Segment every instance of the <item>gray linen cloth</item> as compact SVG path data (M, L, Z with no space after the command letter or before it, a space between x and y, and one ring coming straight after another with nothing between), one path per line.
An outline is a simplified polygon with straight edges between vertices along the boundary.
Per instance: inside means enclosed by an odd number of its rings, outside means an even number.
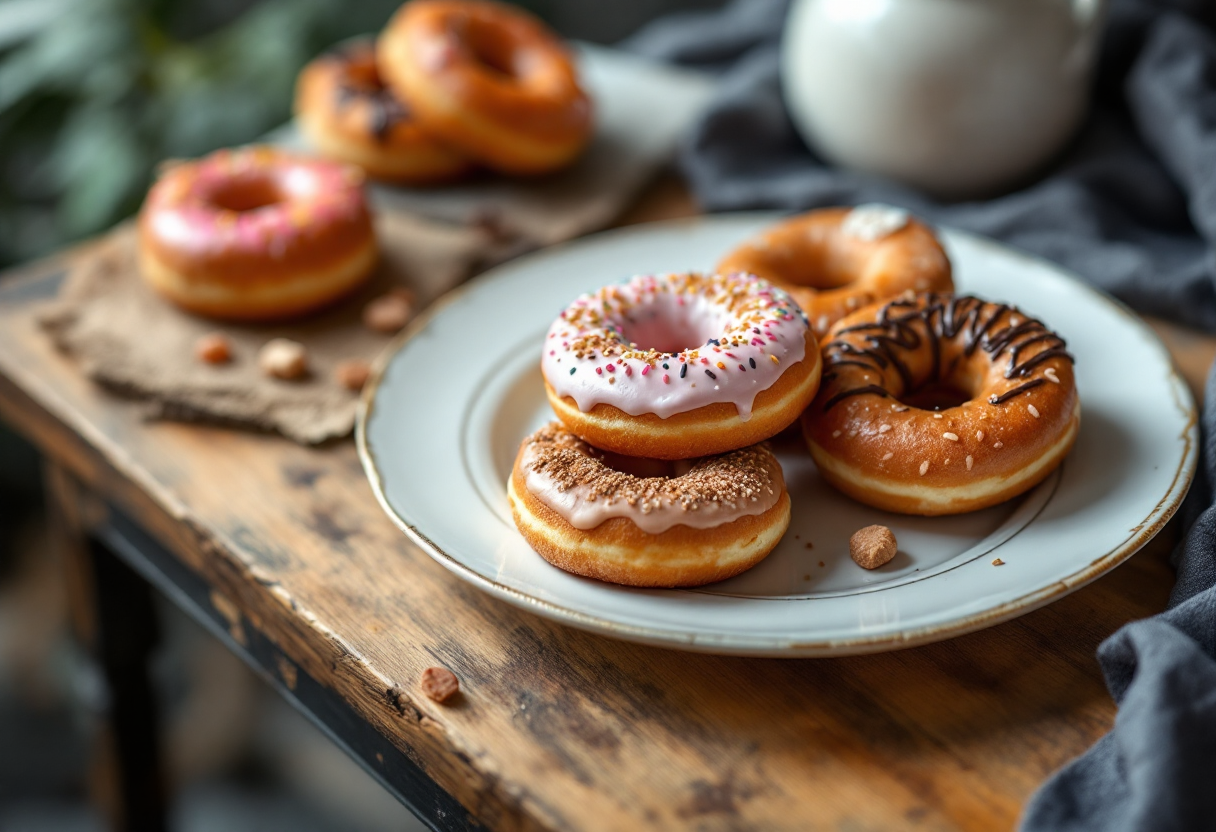
M1115 0L1110 8L1089 120L1068 147L1022 187L988 200L944 204L897 183L832 167L819 160L798 137L781 101L778 51L788 0L738 0L720 12L679 14L659 20L630 39L625 47L652 56L721 73L717 94L682 146L680 164L701 206L710 211L884 202L904 206L934 221L984 234L1061 263L1139 310L1216 331L1216 33L1212 25L1216 3ZM1024 830L1216 830L1216 514L1211 485L1216 482L1216 372L1209 380L1203 420L1204 445L1199 474L1183 512L1189 531L1174 556L1179 577L1166 613L1125 626L1101 644L1097 656L1119 710L1114 729L1088 752L1052 777L1029 802L1021 824Z

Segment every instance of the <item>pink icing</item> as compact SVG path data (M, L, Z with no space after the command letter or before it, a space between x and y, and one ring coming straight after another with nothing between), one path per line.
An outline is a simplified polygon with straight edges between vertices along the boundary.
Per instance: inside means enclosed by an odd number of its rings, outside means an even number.
M622 285L613 285L577 299L550 326L542 356L542 373L557 395L572 397L580 411L587 412L599 404L610 404L630 415L655 414L663 418L718 402L733 403L742 421L750 419L756 395L773 385L786 369L804 357L808 323L802 310L785 292L751 274L705 275L692 273L639 276Z
M250 147L233 150L220 150L200 160L172 167L150 191L145 206L146 220L153 235L165 245L182 252L204 254L218 249L253 255L268 253L279 258L299 239L313 233L321 226L359 222L366 213L361 172L347 165L291 155L270 148ZM252 189L262 185L276 194L275 201L245 210L232 210L220 204L223 193L244 187Z
M701 504L694 510L685 509L679 502L668 500L649 504L631 503L621 499L595 499L587 487L579 486L563 489L549 476L534 470L536 447L527 447L520 461L528 491L561 516L576 529L585 530L595 528L607 520L618 517L629 519L647 534L658 534L679 525L697 529L715 528L743 517L760 515L772 508L779 499L779 492L773 487L761 489L743 499L732 501L718 501ZM675 477L686 473L690 466L688 460L675 463Z

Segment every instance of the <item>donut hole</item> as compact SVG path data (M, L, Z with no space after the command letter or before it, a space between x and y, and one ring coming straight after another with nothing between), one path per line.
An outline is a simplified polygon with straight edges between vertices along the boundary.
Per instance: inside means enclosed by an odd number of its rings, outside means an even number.
M628 343L635 344L640 349L672 354L688 349L698 349L705 346L710 338L722 331L721 323L716 314L706 314L708 310L694 298L684 305L677 304L666 295L657 299L649 309L636 311L630 318L621 322L621 332Z
M898 397L900 402L909 406L930 411L942 411L957 407L979 396L984 386L984 379L972 362L958 361L944 377L937 379L914 380L914 386Z
M868 258L860 256L855 247L841 245L836 239L816 240L806 247L802 255L789 265L789 281L794 284L824 290L837 289L855 282L868 265Z
M749 251L750 267L762 276L775 277L788 284L822 290L838 289L857 281L859 275L869 267L870 258L851 243L817 233L795 242L757 247Z
M691 462L686 460L663 460L628 456L609 451L599 450L599 460L606 467L617 472L640 478L657 478L673 479L687 474L691 468Z
M235 212L245 212L282 202L283 194L275 182L265 177L238 177L225 180L217 185L208 196L210 203L220 209Z
M517 81L523 74L518 63L518 51L510 37L505 36L501 28L473 16L466 21L463 31L464 41L473 59L483 68L494 74Z
M384 91L386 86L374 61L369 55L351 61L346 68L345 75L343 79L344 85L356 92L367 94L376 94Z
M932 411L941 411L960 406L974 397L969 393L950 381L926 384L900 397L900 402L911 407Z

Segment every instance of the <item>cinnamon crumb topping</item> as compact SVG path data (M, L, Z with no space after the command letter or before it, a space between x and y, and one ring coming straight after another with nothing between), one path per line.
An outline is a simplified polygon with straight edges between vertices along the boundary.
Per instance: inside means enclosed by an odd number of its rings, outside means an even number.
M586 491L586 500L624 501L644 514L665 505L679 505L684 511L695 511L706 505L727 505L733 508L774 492L770 453L762 446L753 446L718 456L694 460L688 472L680 476L641 477L614 470L604 463L599 452L554 421L523 441L529 448L528 470L546 476L561 492L577 487Z

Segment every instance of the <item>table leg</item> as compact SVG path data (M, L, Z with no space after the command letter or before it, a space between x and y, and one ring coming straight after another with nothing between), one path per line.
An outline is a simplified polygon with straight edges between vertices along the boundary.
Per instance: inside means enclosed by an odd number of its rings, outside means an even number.
M76 636L96 664L102 690L96 702L101 722L93 764L94 793L113 829L134 832L155 832L166 828L165 786L160 757L158 715L147 664L155 646L158 630L151 587L113 552L88 534L89 501L69 473L51 466L46 473L49 506L65 568Z

